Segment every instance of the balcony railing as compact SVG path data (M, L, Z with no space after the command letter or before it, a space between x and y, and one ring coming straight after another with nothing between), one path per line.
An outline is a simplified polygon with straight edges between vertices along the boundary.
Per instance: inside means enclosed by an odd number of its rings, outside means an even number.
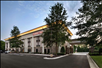
M31 43L31 41L28 41L28 43Z
M40 42L40 40L36 40L36 42Z
M36 47L40 47L40 45L36 45Z
M29 44L28 47L31 47Z

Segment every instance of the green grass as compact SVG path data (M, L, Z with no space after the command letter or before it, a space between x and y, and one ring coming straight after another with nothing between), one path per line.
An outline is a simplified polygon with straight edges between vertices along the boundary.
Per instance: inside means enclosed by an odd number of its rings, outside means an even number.
M102 68L102 56L91 56L91 57L96 63L100 68Z

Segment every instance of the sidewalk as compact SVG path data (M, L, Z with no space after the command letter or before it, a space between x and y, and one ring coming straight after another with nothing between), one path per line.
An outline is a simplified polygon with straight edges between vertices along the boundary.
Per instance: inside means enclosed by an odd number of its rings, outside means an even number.
M98 66L94 61L88 54L87 56L90 67L91 68L100 68Z
M73 55L86 55L90 66L90 68L100 68L98 66L93 60L90 56L90 55L87 54L90 52L77 52L72 54Z

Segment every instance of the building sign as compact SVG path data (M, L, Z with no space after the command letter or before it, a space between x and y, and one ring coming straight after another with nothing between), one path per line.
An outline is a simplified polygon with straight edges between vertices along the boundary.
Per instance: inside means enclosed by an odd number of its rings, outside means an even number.
M41 31L33 33L33 35L35 35L43 33L43 31Z

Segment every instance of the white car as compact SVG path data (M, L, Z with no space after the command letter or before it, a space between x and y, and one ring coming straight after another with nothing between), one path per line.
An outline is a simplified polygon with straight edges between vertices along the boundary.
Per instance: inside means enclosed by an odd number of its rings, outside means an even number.
M5 51L5 54L7 54L11 52L12 51Z

